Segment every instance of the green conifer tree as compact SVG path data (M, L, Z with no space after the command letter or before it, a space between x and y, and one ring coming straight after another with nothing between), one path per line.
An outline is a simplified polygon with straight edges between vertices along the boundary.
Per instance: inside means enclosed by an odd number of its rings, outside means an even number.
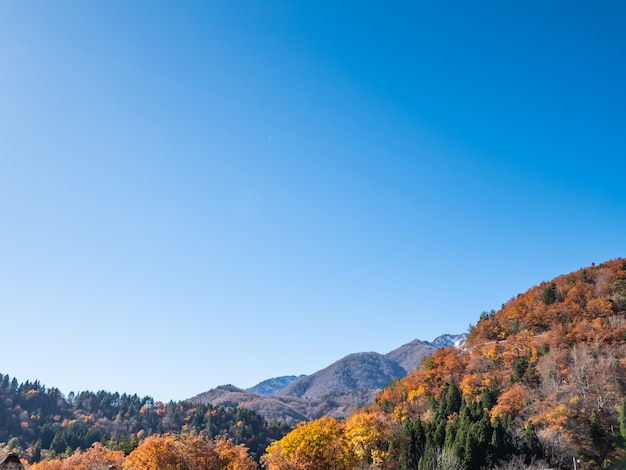
M620 407L620 433L622 440L622 444L626 446L626 401L623 401Z

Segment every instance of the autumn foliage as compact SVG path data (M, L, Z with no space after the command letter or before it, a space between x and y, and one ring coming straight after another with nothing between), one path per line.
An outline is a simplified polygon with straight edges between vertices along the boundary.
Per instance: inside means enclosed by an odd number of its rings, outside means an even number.
M112 466L121 469L125 456L122 451L112 451L103 446L99 443L95 443L93 446L84 452L79 450L69 457L63 460L59 458L40 462L34 464L29 467L32 470L82 470L107 469Z
M122 468L128 470L254 470L258 467L243 445L235 445L230 440L222 438L207 440L197 436L176 436L168 433L167 435L154 435L147 438L132 452L124 462Z
M440 468L442 455L449 459L449 468L492 468L502 461L519 455L515 462L546 459L552 467L571 468L573 455L586 468L610 468L619 465L626 438L626 259L615 259L597 266L591 266L534 287L507 302L500 311L485 312L470 333L464 349L442 348L426 358L420 367L405 378L391 384L379 394L374 404L340 423L325 419L300 425L294 431L270 446L263 462L268 470L323 468L370 468L411 469Z
M143 440L135 450L127 457L120 451L112 451L97 443L85 452L78 451L66 459L57 458L36 463L30 466L30 470L99 470L113 467L120 470L255 470L257 465L250 455L248 449L242 445L236 445L230 440L223 437L219 437L211 440L198 436L165 434L166 435L152 435Z

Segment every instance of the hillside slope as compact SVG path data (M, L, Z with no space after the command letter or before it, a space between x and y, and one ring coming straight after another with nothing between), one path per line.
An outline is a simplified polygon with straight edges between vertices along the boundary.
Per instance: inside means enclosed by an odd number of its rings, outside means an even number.
M374 408L407 419L419 419L429 422L436 418L433 412L454 413L454 407L448 407L448 412L438 408L445 401L450 387L457 387L466 406L479 402L487 412L491 427L485 430L488 435L501 424L510 434L511 442L517 442L517 451L544 457L553 465L567 467L575 456L585 462L587 467L612 466L621 456L620 444L626 435L626 259L615 259L597 266L591 266L537 285L507 302L499 312L483 313L478 323L471 331L463 349L440 348L415 371L380 394ZM457 437L446 433L447 427L441 430L442 445L449 439L451 447Z

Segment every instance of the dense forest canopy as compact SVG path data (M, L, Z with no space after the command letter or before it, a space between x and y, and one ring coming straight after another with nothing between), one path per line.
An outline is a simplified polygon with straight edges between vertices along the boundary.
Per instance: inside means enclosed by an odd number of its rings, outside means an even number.
M86 450L98 442L111 451L121 451L127 455L137 448L140 442L148 436L185 433L204 436L208 439L225 436L235 444L244 444L257 460L271 441L282 436L288 429L287 425L266 422L260 415L244 408L214 407L210 405L194 404L185 401L167 403L155 402L151 397L114 393L104 391L71 393L66 398L57 388L47 388L37 381L20 383L8 375L2 375L0 381L0 443L5 452L14 452L30 462L72 455L78 449Z

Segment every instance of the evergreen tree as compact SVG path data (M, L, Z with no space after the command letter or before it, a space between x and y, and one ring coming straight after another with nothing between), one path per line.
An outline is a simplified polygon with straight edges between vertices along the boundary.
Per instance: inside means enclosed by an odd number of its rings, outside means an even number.
M626 401L623 401L622 404L619 409L619 432L622 437L622 445L626 446Z
M399 468L406 469L414 469L418 468L419 462L423 454L426 443L425 429L420 419L409 421L405 423L400 434L399 442L404 444L403 448L398 450L398 462Z
M553 281L543 292L542 297L542 301L543 301L545 305L550 305L554 303L556 301L557 297L557 287L555 283Z

